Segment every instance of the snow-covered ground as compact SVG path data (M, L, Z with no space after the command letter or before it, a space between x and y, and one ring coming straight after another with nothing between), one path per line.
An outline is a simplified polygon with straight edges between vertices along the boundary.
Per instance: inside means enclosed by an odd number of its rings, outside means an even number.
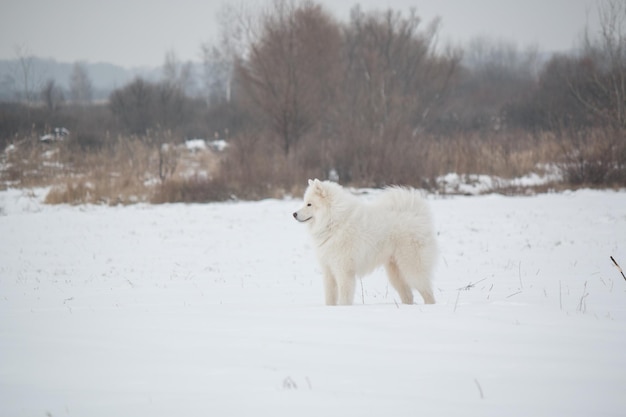
M626 283L608 257L612 255L626 267L626 192L588 191L521 197L488 196L431 198L442 255L436 274L436 306L402 305L380 270L361 281L352 307L324 307L320 274L305 227L290 218L300 200L184 205L110 207L41 205L42 192L0 191L0 416L387 416L623 416L626 411Z

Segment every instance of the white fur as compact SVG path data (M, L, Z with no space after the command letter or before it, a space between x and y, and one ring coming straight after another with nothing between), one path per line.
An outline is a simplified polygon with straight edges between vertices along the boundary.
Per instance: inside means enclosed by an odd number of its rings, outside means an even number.
M405 188L387 188L372 203L364 203L336 183L309 179L309 186L304 195L304 207L292 214L296 220L308 223L324 275L325 299L327 305L352 304L356 285L356 277L361 277L384 265L391 284L398 292L403 303L413 304L412 289L416 289L422 296L427 305L435 302L432 289L431 277L437 254L437 248L429 209L417 190Z

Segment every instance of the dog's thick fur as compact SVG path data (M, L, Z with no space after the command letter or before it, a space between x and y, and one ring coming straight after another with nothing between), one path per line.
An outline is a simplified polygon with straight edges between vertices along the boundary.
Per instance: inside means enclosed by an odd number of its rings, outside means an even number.
M292 214L297 221L308 223L324 275L325 299L327 305L352 304L355 290L356 279L384 264L390 283L398 292L403 303L413 304L413 289L417 289L427 305L435 303L431 281L431 277L437 254L437 247L429 209L417 190L405 188L387 188L371 203L364 203L336 183L309 179L309 185L304 195L304 207Z

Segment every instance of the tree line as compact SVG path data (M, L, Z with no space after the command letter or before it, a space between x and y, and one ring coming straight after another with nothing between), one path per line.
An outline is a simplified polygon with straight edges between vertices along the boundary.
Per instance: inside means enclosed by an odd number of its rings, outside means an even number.
M513 43L477 37L464 48L438 45L439 20L425 23L415 11L366 11L354 6L347 22L340 22L322 6L310 0L275 0L263 11L251 11L241 6L225 6L221 16L221 35L217 42L202 45L205 87L203 96L189 95L187 85L191 76L190 66L177 62L175 55L167 55L161 82L150 82L140 78L112 92L107 103L87 106L90 85L78 66L72 79L74 104L59 107L54 84L46 85L39 94L46 106L28 111L28 120L16 121L26 113L11 111L12 105L2 105L1 142L8 144L20 129L31 129L34 122L47 126L75 123L85 145L106 146L107 138L118 135L150 136L150 132L167 130L176 138L228 136L239 152L234 161L255 165L270 158L273 165L304 168L305 172L322 176L334 169L344 180L371 183L411 180L424 176L419 167L429 156L430 143L477 135L501 137L508 147L519 146L518 141L537 141L546 131L581 148L602 129L606 151L613 155L609 163L626 170L626 4L617 0L605 0L598 5L601 31L597 37L587 32L577 51L544 56L535 47L522 51Z

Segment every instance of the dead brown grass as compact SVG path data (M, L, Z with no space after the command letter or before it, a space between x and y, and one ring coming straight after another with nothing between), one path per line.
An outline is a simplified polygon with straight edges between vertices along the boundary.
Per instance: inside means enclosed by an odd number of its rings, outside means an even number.
M231 191L222 177L218 177L214 179L210 179L200 176L185 178L176 178L168 180L155 188L151 201L158 204L163 203L183 202L192 203L202 203L216 201L225 201L237 197Z
M566 182L574 186L589 186L593 187L606 186L626 186L626 132L612 129L594 129L570 133L569 138L563 138L561 142L562 156L559 165L564 175Z
M427 135L411 136L389 142L377 140L367 141L358 147L349 143L329 145L336 162L340 177L360 186L378 186L392 184L401 184L429 188L436 177L449 173L468 174L481 174L506 178L516 178L532 172L542 174L546 165L553 164L559 160L561 149L560 143L554 135L544 133L533 135L522 132L492 132L487 134L475 132L446 137Z
M199 177L211 175L217 168L216 156L210 151L193 153L172 145L161 147L144 138L132 137L120 137L107 147L94 151L85 151L62 142L51 144L40 143L36 138L29 138L18 143L9 151L5 153L4 169L0 172L0 179L3 184L14 187L51 187L45 202L49 204L128 204L158 200L155 196L166 184L183 184L186 178L190 178L190 184L200 184Z
M72 151L60 145L59 164L65 166L67 171L64 175L59 176L49 183L51 188L45 203L54 204L66 203L71 204L129 204L148 200L146 193L146 188L158 173L157 166L157 159L154 149L138 139L125 140L120 138L112 148L93 152L82 152Z
M459 135L450 139L432 140L426 142L430 145L429 153L432 157L431 164L429 171L430 176L442 175L451 172L469 174L480 174L491 175L506 178L513 178L541 170L542 165L556 162L559 158L560 148L554 136L547 133L533 135L523 132L506 132L500 133Z
M301 194L308 178L328 178L330 170L336 170L342 183L357 186L379 186L397 184L428 188L437 187L435 178L448 173L488 175L508 179L559 167L564 176L564 186L620 187L626 185L626 144L619 131L594 130L567 134L514 132L467 133L449 137L418 135L385 143L379 140L342 140L307 138L286 156L272 138L262 134L244 134L232 139L226 152L218 153L209 150L192 152L183 147L171 145L161 146L145 138L122 136L100 150L84 151L63 143L42 144L35 138L25 138L1 156L0 185L15 187L51 187L45 202L52 204L114 204L221 201L236 198L250 200ZM518 193L526 191L518 187L501 191L507 193Z

